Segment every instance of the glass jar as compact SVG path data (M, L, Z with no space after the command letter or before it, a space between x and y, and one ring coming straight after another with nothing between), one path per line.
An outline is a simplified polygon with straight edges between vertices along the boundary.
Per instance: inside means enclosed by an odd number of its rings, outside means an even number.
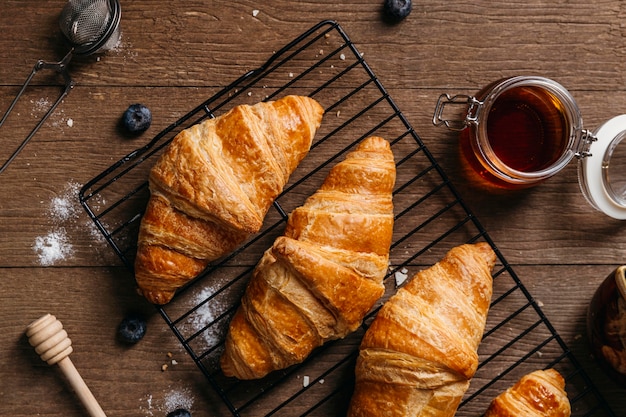
M589 305L587 315L587 331L592 351L594 356L615 380L626 386L626 279L625 275L626 265L619 267L608 276L597 289Z
M582 192L593 207L614 218L626 219L626 169L626 150L618 151L618 146L626 135L626 115L613 118L594 132L584 129L581 113L574 98L561 84L547 78L534 76L518 76L499 80L486 86L475 96L442 94L437 102L432 123L460 132L459 144L462 163L471 177L484 188L513 190L535 186L558 173L576 157L579 161L579 181ZM449 105L462 105L465 109L464 118L457 121L444 118L445 107Z

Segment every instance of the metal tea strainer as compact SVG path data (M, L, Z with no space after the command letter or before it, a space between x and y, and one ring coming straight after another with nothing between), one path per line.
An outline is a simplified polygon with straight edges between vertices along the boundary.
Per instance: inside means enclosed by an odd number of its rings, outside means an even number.
M34 128L5 162L0 167L1 174L35 134L60 103L74 86L73 82L67 70L67 66L74 55L88 56L94 53L108 50L114 47L119 40L119 24L121 16L121 8L119 0L69 0L62 10L59 21L61 31L72 48L61 61L52 63L38 60L24 84L0 121L1 128L16 104L37 72L44 69L54 70L64 78L64 88L58 98L51 106Z

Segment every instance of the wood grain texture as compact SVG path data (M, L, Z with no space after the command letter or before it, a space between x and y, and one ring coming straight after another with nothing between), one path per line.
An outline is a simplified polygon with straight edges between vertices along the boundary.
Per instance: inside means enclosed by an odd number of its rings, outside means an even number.
M76 199L77 189L120 158L149 141L154 135L249 70L257 68L286 43L322 19L333 19L339 22L519 276L618 415L626 409L624 391L604 375L590 355L585 332L586 306L599 283L625 259L624 223L608 218L590 207L579 191L575 161L559 174L538 187L515 193L489 195L468 182L457 160L457 134L431 125L432 113L440 93L473 94L492 81L506 76L535 74L553 78L570 90L582 111L585 128L592 129L626 110L625 3L617 0L567 0L414 2L412 14L398 25L383 20L382 2L346 1L274 1L122 0L122 36L119 46L104 55L74 58L69 70L77 85L0 179L0 270L3 279L0 294L0 415L82 416L83 410L61 375L38 358L23 334L28 323L45 313L53 313L63 322L74 344L73 361L108 416L165 416L174 396L191 398L193 416L228 415L213 390L158 314L135 293L133 278L99 234ZM0 7L0 112L5 110L37 60L57 61L67 52L58 28L58 17L65 0L7 0ZM0 157L4 157L30 130L59 92L57 76L41 73L0 132ZM115 330L124 313L136 309L150 317L148 335L136 346L126 347L115 341ZM136 138L125 135L118 122L129 103L145 103L154 112L151 130ZM47 264L36 244L53 234L64 239L65 256Z

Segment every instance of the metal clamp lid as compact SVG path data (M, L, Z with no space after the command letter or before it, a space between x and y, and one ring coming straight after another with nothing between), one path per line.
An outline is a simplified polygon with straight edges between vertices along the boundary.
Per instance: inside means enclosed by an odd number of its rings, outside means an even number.
M451 96L446 93L440 95L436 105L433 117L433 123L435 126L439 126L443 125L450 130L455 131L460 131L466 128L471 123L475 123L478 119L479 111L483 104L484 103L472 96L466 95L459 95ZM467 110L465 118L462 120L449 120L444 117L444 112L445 106L450 104L455 105L467 106Z
M592 144L597 141L597 137L593 133L586 129L582 129L578 132L577 137L578 142L574 149L576 149L575 156L578 158L586 158L592 156L590 149Z

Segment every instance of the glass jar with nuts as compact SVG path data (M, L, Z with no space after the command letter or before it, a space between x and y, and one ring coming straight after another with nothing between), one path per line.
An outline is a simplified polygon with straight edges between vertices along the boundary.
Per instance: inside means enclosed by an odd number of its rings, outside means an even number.
M622 265L612 272L603 282L596 291L589 305L587 316L587 330L594 356L607 370L610 375L617 381L626 386L626 265Z

